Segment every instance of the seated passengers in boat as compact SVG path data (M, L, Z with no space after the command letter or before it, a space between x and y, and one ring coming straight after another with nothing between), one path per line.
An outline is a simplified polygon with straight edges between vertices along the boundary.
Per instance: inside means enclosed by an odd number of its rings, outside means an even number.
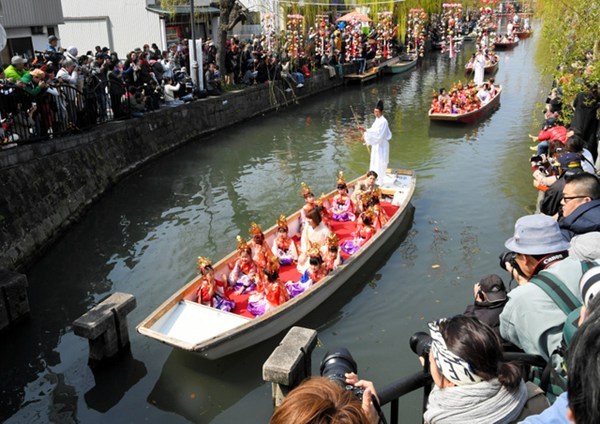
M353 214L354 206L348 193L347 185L342 172L340 170L337 181L337 194L332 198L330 213L333 220L339 222L354 221L356 216Z
M249 232L252 237L252 239L248 244L252 251L252 259L258 269L263 269L266 265L267 261L272 254L271 250L265 240L264 234L262 231L261 226L256 224L257 223L252 222Z
M284 303L290 298L284 285L279 278L279 261L275 256L271 256L263 270L264 276L264 285L254 293L249 296L248 301L248 311L257 317L270 311Z
M298 264L298 271L302 273L307 269L309 257L308 252L312 245L315 244L320 248L326 245L327 239L331 231L322 221L320 212L318 206L307 213L307 224L304 228L302 233Z
M479 91L478 90L477 96L482 105L488 104L491 99L491 95L490 95L488 83L484 83Z
M342 251L351 255L355 253L375 234L376 230L373 225L376 218L375 211L371 208L370 208L361 215L360 225L358 223L356 230L353 234L353 239L342 242L341 247Z
M325 277L329 273L329 269L324 264L320 248L317 244L313 243L308 253L309 259L309 265L302 275L298 282L289 281L285 286L290 297L293 298L297 296Z
M354 188L353 192L351 196L351 200L353 204L356 208L355 213L357 215L364 211L362 207L361 199L364 193L370 193L376 186L377 188L376 181L379 175L374 171L369 171L364 179L357 182Z
M223 279L227 281L229 286L233 287L236 295L248 293L254 290L260 281L257 272L257 268L252 259L252 250L245 240L244 240L239 236L237 236L238 246L238 257L232 270L229 275L223 274Z
M339 240L337 234L331 232L327 239L327 248L323 256L323 260L325 268L330 272L339 266L342 262L340 255L339 244Z
M497 95L497 89L495 85L495 78L493 77L492 76L489 80L489 87L490 97L493 98Z
M197 271L202 275L196 295L197 302L207 306L213 307L217 309L229 312L235 308L235 302L228 297L225 293L225 285L223 282L219 281L214 278L214 271L210 259L203 257L199 257L197 263Z
M277 234L273 242L272 251L273 255L278 258L280 265L284 266L292 264L298 260L298 253L293 239L288 236L288 226L284 215L280 215L280 218L276 221L277 229Z

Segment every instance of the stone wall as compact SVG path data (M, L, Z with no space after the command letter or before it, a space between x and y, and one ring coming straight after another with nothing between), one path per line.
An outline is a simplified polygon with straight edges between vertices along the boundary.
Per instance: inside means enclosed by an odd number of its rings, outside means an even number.
M320 70L307 80L305 87L290 93L285 92L281 83L261 85L197 101L174 108L166 107L140 118L107 123L85 133L0 151L0 264L0 268L18 269L28 265L52 243L64 229L80 217L82 213L112 185L129 173L151 160L194 138L294 103L298 100L343 85L340 77L330 79L326 71Z

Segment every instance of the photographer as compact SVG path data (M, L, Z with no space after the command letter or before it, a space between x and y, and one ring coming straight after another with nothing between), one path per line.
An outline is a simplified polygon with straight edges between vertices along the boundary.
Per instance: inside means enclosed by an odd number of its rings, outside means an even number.
M366 389L361 402L351 391L346 390L338 384L325 377L317 377L306 380L299 386L290 392L286 398L276 410L270 420L270 424L322 424L337 423L360 424L377 424L379 419L371 400L371 394L376 394L372 382L361 380L355 381L355 386ZM354 373L353 377L357 378Z
M521 217L515 224L514 237L507 240L504 246L511 251L502 256L503 265L519 285L508 294L509 299L500 317L500 333L504 339L511 342L530 354L537 354L549 360L555 349L561 345L563 328L566 318L565 314L554 301L538 284L540 278L544 281L550 280L555 286L558 282L564 289L565 295L579 298L579 281L584 271L584 263L568 258L569 243L563 238L558 224L553 218L539 214Z
M465 316L473 317L477 318L492 328L499 337L499 317L508 299L506 290L503 280L497 275L493 274L482 277L474 286L474 303L466 308L464 312Z
M452 318L440 320L429 324L430 336L427 343L421 343L414 349L421 357L422 363L427 364L435 385L429 396L426 410L424 414L424 422L430 424L459 423L505 423L518 422L527 416L541 412L549 405L540 389L531 383L526 383L522 380L519 366L510 362L502 362L502 350L499 339L491 328L477 319L460 315Z

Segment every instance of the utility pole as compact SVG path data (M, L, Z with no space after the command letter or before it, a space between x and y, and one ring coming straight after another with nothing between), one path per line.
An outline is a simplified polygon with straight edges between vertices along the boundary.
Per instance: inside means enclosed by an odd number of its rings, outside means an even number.
M193 80L196 84L197 89L202 86L201 81L202 75L198 72L199 66L197 58L196 31L195 33L195 9L194 0L190 0L190 23L191 27L192 49L192 56L190 65L192 69L193 75Z

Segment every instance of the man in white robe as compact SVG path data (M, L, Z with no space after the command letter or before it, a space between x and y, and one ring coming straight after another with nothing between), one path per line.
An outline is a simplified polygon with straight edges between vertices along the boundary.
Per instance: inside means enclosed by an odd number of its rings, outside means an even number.
M474 76L474 82L478 87L482 85L484 80L484 75L486 63L486 59L484 54L482 50L478 50L478 51L473 64Z
M375 171L378 175L377 180L377 184L382 185L385 177L389 161L389 140L393 137L387 121L383 114L383 103L380 99L374 110L375 117L375 121L370 129L359 128L363 133L364 140L366 145L371 147L370 158L370 163L369 170Z

